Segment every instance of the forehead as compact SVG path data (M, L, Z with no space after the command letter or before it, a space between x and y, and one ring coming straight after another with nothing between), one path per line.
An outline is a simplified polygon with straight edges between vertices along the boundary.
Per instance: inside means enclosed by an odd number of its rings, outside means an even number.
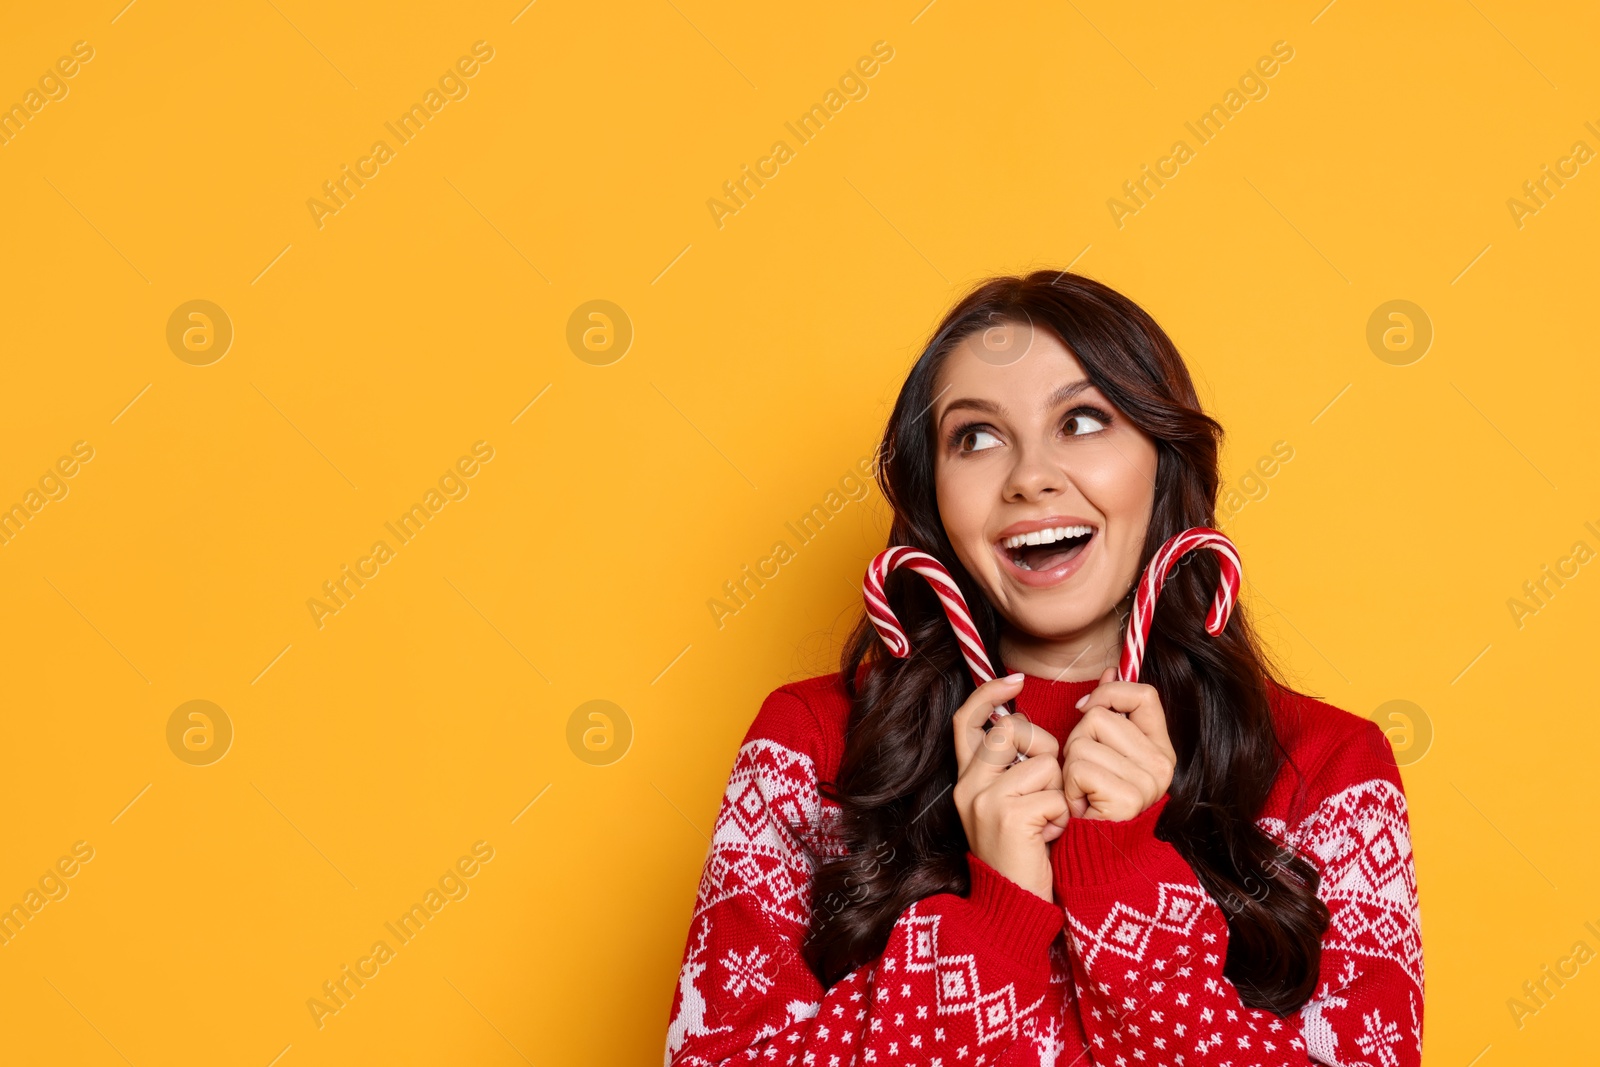
M966 398L990 399L1011 411L1027 411L1042 404L1058 386L1087 377L1082 366L1071 350L1049 330L1024 324L1009 323L968 334L948 353L933 381L936 419L955 400Z

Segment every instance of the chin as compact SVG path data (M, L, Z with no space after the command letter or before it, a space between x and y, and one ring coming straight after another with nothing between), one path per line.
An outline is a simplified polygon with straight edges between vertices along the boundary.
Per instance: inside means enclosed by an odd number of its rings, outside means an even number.
M1095 625L1106 613L1087 612L1076 606L1064 606L1058 610L1052 610L1039 606L1008 619L1008 624L1036 639L1045 640L1066 640Z

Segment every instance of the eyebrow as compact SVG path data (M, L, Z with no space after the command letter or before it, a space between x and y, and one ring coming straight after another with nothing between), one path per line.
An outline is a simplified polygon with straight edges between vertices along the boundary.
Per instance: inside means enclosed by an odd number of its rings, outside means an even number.
M987 413L1002 418L1008 413L1005 407L987 399L967 397L954 399L941 411L936 422L942 422L946 415L955 410L966 409ZM1064 385L1056 389L1044 402L1044 409L1049 410L1066 402L1086 390L1094 387L1090 379L1084 378Z

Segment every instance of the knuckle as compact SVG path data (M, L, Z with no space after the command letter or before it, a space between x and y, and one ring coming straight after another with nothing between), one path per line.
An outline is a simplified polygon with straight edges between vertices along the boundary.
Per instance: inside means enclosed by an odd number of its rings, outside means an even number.
M1005 738L997 738L986 742L980 748L978 756L986 764L991 764L998 760L1009 760L1010 756L1016 749Z

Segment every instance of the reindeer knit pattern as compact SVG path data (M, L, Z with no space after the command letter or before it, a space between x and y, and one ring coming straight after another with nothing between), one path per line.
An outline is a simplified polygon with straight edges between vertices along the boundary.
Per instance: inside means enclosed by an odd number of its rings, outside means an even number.
M837 806L821 798L818 785L838 772L849 707L838 673L778 687L765 699L735 758L699 887L669 1018L664 1067L759 1064L802 1067L1005 1067L1009 1065L1143 1067L1415 1066L1420 1062L1424 983L1419 914L1406 800L1392 750L1375 722L1274 687L1274 718L1289 756L1257 821L1266 832L1303 853L1321 872L1317 893L1330 910L1314 995L1287 1018L1248 1007L1223 971L1230 936L1224 913L1174 847L1153 834L1166 797L1123 823L1075 818L1051 848L1055 902L1022 889L969 852L970 892L927 896L902 912L881 955L824 989L799 954L814 912L824 922L851 902L812 900L811 868L798 840L826 855L838 855ZM1015 706L1063 742L1082 714L1072 707L1096 682L1054 682L1029 675Z

